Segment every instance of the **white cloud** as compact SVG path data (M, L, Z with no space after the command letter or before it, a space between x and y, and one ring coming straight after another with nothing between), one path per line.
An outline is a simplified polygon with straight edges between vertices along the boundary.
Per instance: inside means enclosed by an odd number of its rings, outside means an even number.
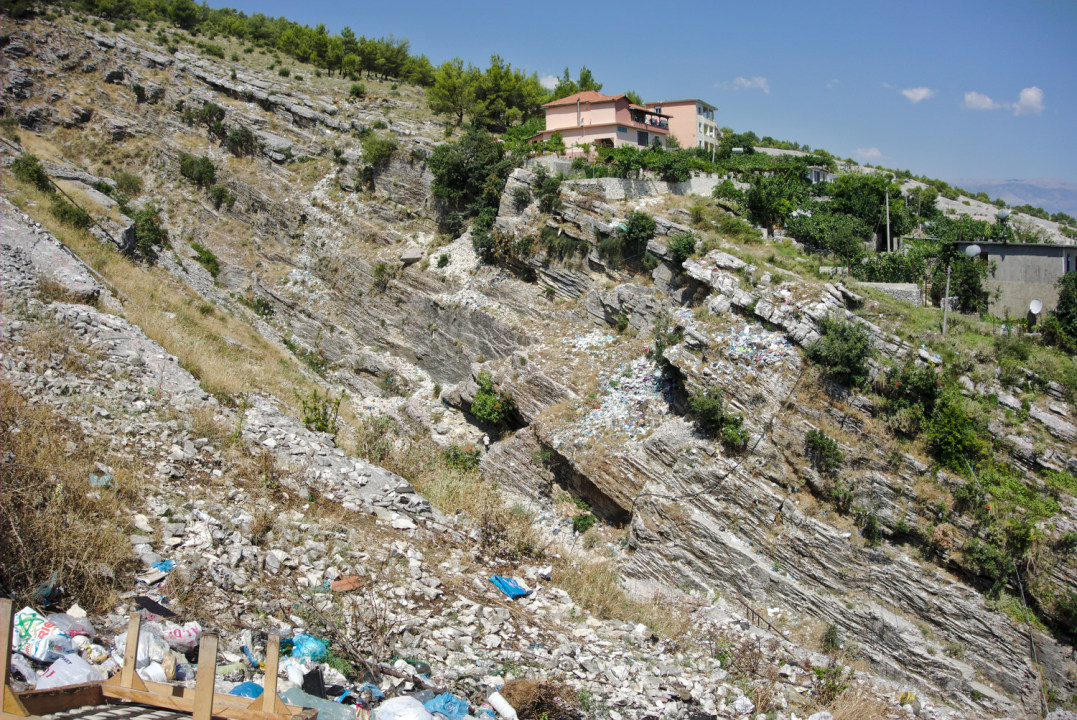
M841 79L834 78L829 81L825 86L827 89L831 89L835 87L841 83Z
M1036 86L1032 86L1021 90L1019 94L1019 98L1018 102L1007 106L1013 109L1015 115L1040 114L1046 108L1043 101L1044 95L1042 90Z
M908 100L914 104L930 98L936 94L935 90L925 87L915 87L901 90L901 92Z
M964 106L969 109L980 110L990 110L1000 108L1000 104L996 102L986 95L973 91L965 93L964 100Z
M1045 110L1044 95L1043 90L1036 86L1023 88L1019 93L1018 101L1013 103L1000 103L993 100L988 96L974 91L967 92L964 97L964 103L966 108L977 110L992 110L1002 108L1010 109L1017 115L1039 115Z
M765 94L769 94L770 91L768 79L762 76L754 76L750 78L742 77L737 77L730 81L726 81L716 84L716 87L721 87L727 89L739 90L742 89L761 89Z
M882 157L881 151L876 147L871 147L869 148L859 148L855 150L855 155L860 158L867 160L868 159L876 159Z
M541 86L547 89L551 90L557 87L558 81L558 77L548 74L540 77L539 80Z

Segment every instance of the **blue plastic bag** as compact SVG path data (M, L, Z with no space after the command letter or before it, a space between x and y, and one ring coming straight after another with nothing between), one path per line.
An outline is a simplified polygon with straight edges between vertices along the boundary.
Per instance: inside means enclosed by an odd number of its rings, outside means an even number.
M493 574L489 580L505 594L512 599L516 599L528 595L531 591L523 588L518 581Z
M252 681L246 681L234 687L228 694L246 698L257 698L262 695L264 691L262 686Z
M291 656L295 658L308 658L315 662L319 662L324 661L327 656L327 647L325 643L319 639L311 635L304 633L296 634L292 639L293 645Z
M467 701L447 692L441 694L426 702L424 706L429 713L440 713L452 720L461 720L469 713L469 707Z

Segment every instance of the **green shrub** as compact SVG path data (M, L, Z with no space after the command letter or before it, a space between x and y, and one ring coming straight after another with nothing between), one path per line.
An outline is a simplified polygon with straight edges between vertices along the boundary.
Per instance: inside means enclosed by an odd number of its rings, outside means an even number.
M750 434L743 428L743 415L726 413L720 390L711 386L704 394L693 394L689 399L688 406L706 433L710 436L721 440L726 448L733 451L744 451Z
M831 492L831 498L834 502L837 509L843 513L848 513L852 509L855 498L855 494L856 485L855 481L849 481L848 486L840 479L835 481L834 489Z
M822 637L820 646L822 652L828 654L833 653L839 650L841 646L841 641L839 629L835 624L830 624L826 629Z
M240 156L253 154L258 148L258 144L255 136L253 132L244 126L235 126L229 130L225 140L226 147L235 155Z
M843 456L836 441L820 430L812 429L805 435L805 452L813 467L823 473L832 473L838 469L843 461Z
M50 193L54 191L52 182L37 157L30 153L24 153L16 158L12 163L11 168L15 176L19 179L35 186L41 191Z
M180 157L180 174L195 183L200 187L213 185L216 181L216 173L215 166L209 158L202 156L197 156L187 153L182 153Z
M667 246L671 262L678 269L682 267L684 262L695 252L695 239L690 232L682 232L670 237L667 242Z
M116 183L116 189L125 195L132 197L140 195L143 187L143 182L140 177L129 172L121 170L113 176Z
M623 252L626 260L640 260L646 250L647 244L654 237L656 223L652 217L641 211L633 211L628 217L621 235L623 246Z
M211 275L214 279L218 276L221 270L219 260L209 249L197 242L191 242L190 245L196 254L197 260Z
M236 300L254 312L261 317L269 317L274 313L274 309L271 303L261 296L256 296L251 298L241 295L236 297Z
M530 204L532 196L527 187L519 186L513 189L513 199L514 205L517 210L521 210Z
M514 404L510 397L500 394L493 389L492 379L488 372L482 371L477 378L479 388L472 401L470 408L470 413L482 422L494 425L501 423L507 418L514 408Z
M363 159L369 168L380 169L387 165L397 149L397 143L394 137L372 134L362 140Z
M442 253L439 257L437 263L437 268L443 268L449 265L450 261L450 256L446 253Z
M967 542L963 554L971 569L981 575L991 579L993 583L990 594L997 596L1005 586L1015 570L1014 562L1008 554L993 541L973 538Z
M216 209L219 209L222 204L226 205L230 208L232 208L237 198L227 190L223 185L216 184L209 187L208 194Z
M310 430L317 432L323 432L335 436L338 429L338 422L339 408L344 397L343 393L334 400L329 392L323 395L315 387L309 395L305 396L297 392L296 394L302 405L302 420L305 427Z
M138 83L134 83L132 86L132 90L135 96L137 104L145 103L147 97L145 89L142 85Z
M88 229L93 223L91 216L84 210L80 207L69 202L59 195L53 195L51 202L51 212L55 218L64 224L77 229Z
M807 348L807 356L813 362L825 368L828 375L839 383L855 387L862 385L867 379L868 373L867 361L871 354L869 337L866 331L853 323L829 318L824 318L820 325L821 338Z
M162 224L159 209L152 204L147 204L130 215L135 223L135 246L138 252L151 264L157 260L157 247L168 246L168 234Z
M291 72L289 68L285 67L281 67L278 71L278 76L286 78L290 76Z
M538 199L539 211L546 213L551 213L560 207L560 189L563 177L559 174L552 176L548 174L544 166L540 166L536 174L537 178L535 186L535 193Z
M364 84L356 82L357 83L352 83L349 89L349 95L353 97L360 98L364 97L366 93L366 89Z
M446 464L454 468L462 470L470 470L476 468L481 463L482 453L480 450L470 447L462 448L454 444L449 446L442 451L442 457Z
M1059 330L1068 338L1070 345L1077 343L1077 271L1072 271L1067 273L1057 281L1057 286L1060 292L1056 308L1051 315L1057 322Z
M929 425L928 432L928 444L937 461L945 467L962 474L967 470L969 464L974 463L983 455L986 449L986 443L983 438L987 436L986 430L968 411L960 397L955 394L949 394L943 397Z
M863 242L871 237L872 229L863 220L848 214L822 212L816 211L812 215L802 214L793 216L786 224L791 235L814 250L833 254L847 260L851 260L863 254Z
M597 523L597 519L591 512L583 512L572 517L572 523L574 531L582 535L584 533Z

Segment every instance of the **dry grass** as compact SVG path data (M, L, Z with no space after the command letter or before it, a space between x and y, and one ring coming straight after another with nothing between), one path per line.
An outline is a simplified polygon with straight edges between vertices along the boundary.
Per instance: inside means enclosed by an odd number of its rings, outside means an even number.
M881 720L887 718L904 717L903 712L896 711L894 706L879 698L866 686L855 682L851 687L842 693L835 699L826 705L824 709L832 714L834 720L864 720L868 718Z
M88 475L100 472L93 463L108 460L76 424L65 421L42 406L30 406L8 382L0 385L0 435L5 457L0 464L0 558L0 587L14 591L21 602L31 602L30 594L53 575L71 600L94 612L109 610L119 589L130 587L137 562L130 553L130 545L114 515L136 505L136 478L148 469L127 467L116 471L115 488L93 488ZM77 448L69 453L63 450L70 440Z
M558 683L545 683L522 679L515 679L506 683L500 691L502 695L515 710L521 720L574 720L581 716L577 704L576 694L570 686Z

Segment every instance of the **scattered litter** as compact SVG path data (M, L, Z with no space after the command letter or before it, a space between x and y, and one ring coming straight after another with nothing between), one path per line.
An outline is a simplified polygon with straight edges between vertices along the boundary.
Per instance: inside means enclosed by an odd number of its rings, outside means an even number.
M488 701L493 708L500 716L506 720L517 720L518 717L516 711L510 703L498 692L494 692L488 697Z
M326 659L327 653L327 646L323 641L311 635L304 633L300 633L293 637L292 657L301 659L306 658L316 662L320 662Z
M44 673L37 679L36 690L42 690L90 682L97 682L106 679L97 668L76 654L67 654L56 659Z
M230 690L228 694L241 697L256 699L263 694L264 690L262 686L252 681L246 681L236 686Z
M145 596L139 596L134 599L135 605L140 608L140 613L145 620L152 622L177 617L176 613L165 606ZM73 614L69 608L68 614Z
M516 580L496 575L492 575L489 580L505 594L512 599L516 599L530 594L532 591L526 589Z
M369 692L372 698L377 700L384 699L385 696L383 691L376 685L370 682L364 682L356 689L360 694Z
M110 474L106 473L99 475L90 473L89 478L90 486L97 488L112 488L115 484L115 478Z
M157 570L161 572L166 573L170 572L174 569L176 565L175 561L171 560L164 560L157 562L152 565L153 569Z
M365 581L357 576L346 576L330 583L330 589L334 592L346 592L360 588L364 585Z
M433 716L418 699L410 696L403 696L389 699L376 708L374 717L378 720L433 720Z
M427 711L431 713L439 713L452 720L460 720L468 715L469 709L467 701L448 692L445 692L435 697L424 704Z

